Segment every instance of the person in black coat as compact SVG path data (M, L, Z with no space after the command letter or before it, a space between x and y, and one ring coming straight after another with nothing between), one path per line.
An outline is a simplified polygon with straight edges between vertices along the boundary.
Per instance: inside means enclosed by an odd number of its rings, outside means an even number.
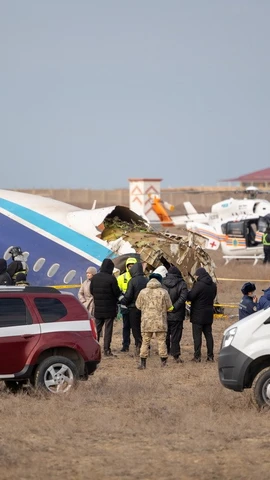
M12 285L12 280L8 272L7 271L7 263L5 259L1 258L0 261L0 285Z
M98 341L99 341L103 326L105 323L104 344L104 354L107 356L113 356L110 348L113 330L113 323L117 313L117 305L118 299L121 293L116 279L113 274L114 265L111 259L104 259L99 272L92 278L90 286L90 293L94 296L95 314Z
M141 329L141 311L136 308L135 303L140 292L140 291L146 287L148 280L144 275L143 268L141 263L135 263L130 269L131 278L128 284L128 287L123 299L121 301L121 305L128 307L129 311L129 316L132 332L135 342L136 354L139 355L142 342Z
M191 302L190 316L190 320L192 324L192 328L194 344L194 361L199 362L201 361L201 355L202 333L204 334L206 340L207 350L207 361L214 361L214 355L213 351L214 345L212 331L212 327L214 311L214 301L217 291L217 287L210 276L204 268L198 268L195 273L197 280L193 287L188 294L188 298Z
M179 269L172 265L168 270L168 274L163 281L163 286L168 292L170 296L173 308L167 315L168 327L166 341L168 351L173 357L177 363L182 363L180 356L181 354L180 343L182 336L183 326L183 322L185 318L185 304L188 292L186 282L185 282Z

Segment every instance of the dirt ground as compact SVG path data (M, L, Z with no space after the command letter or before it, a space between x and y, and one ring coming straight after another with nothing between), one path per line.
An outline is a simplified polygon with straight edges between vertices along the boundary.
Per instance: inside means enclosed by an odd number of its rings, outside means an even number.
M137 371L138 359L130 353L119 353L121 346L121 321L116 321L112 348L117 357L104 359L95 375L86 382L81 382L77 390L66 396L46 398L38 393L9 394L1 385L0 392L2 417L0 427L0 447L1 479L64 479L159 480L199 479L204 480L227 479L268 479L270 466L269 451L270 439L269 426L269 414L257 411L250 401L249 392L236 393L223 388L218 379L217 363L209 364L205 362L205 346L203 350L204 361L200 364L191 363L192 351L191 324L186 320L182 343L182 356L185 364L176 365L170 360L167 368L161 368L156 353L156 343L152 341L151 355L145 371ZM224 267L220 256L216 252L217 276L223 278L239 278L244 280L263 279L257 283L257 293L269 284L270 270L260 265L254 266L250 263L233 262ZM239 302L241 282L219 281L218 288L220 302ZM236 320L229 315L237 314L237 310L226 308L227 317L215 320L213 328L215 341L215 352L217 356L224 329Z

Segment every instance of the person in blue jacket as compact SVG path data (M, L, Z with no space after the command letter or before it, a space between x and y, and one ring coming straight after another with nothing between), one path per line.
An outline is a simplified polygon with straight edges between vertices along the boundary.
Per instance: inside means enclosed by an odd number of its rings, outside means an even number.
M270 307L270 287L262 291L264 292L262 296L260 298L257 306L258 308L258 310L266 309Z
M251 283L252 282L247 282L242 286L241 291L243 293L243 297L239 305L239 320L241 320L246 317L252 314L258 310L257 302L257 298L254 293L255 293L256 288L255 284Z

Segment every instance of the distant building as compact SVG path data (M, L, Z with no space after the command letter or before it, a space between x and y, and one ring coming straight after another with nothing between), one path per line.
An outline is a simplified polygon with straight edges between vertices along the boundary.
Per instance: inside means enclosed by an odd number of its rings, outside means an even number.
M221 181L226 182L236 182L240 183L241 186L245 188L252 185L255 186L259 188L270 188L270 168L266 168L266 169L261 170L241 176L234 178L223 180Z

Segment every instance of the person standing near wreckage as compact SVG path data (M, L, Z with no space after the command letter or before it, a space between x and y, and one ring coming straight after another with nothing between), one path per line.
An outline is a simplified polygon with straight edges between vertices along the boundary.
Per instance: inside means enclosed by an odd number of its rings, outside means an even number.
M214 344L212 332L212 327L214 315L214 302L217 292L217 287L208 273L204 268L198 268L195 273L196 282L191 290L189 291L187 299L191 301L190 318L192 325L192 329L194 345L194 356L193 361L197 362L201 362L201 355L202 335L203 333L206 340L207 350L207 361L214 361L214 351L213 353Z
M130 311L126 308L122 310L123 325L122 334L123 341L122 339L122 347L121 352L128 352L130 344L130 333L131 329L130 316ZM124 296L128 288L129 281L131 280L131 275L130 270L133 265L137 263L137 259L133 257L129 257L126 261L126 270L123 274L119 275L117 279L118 285Z
M105 324L104 340L104 356L114 356L111 351L111 341L112 337L114 320L117 314L117 303L120 296L121 292L118 286L117 281L113 274L114 265L111 259L107 258L103 260L99 273L93 276L90 286L90 293L94 296L95 316L98 339L99 342L101 332L104 324Z
M169 293L173 306L167 317L168 324L168 328L166 342L168 351L173 357L176 363L182 363L181 356L180 342L182 337L183 325L185 318L185 304L188 292L186 282L185 282L179 269L174 266L170 266L167 276L163 280L163 286Z
M144 275L142 263L134 263L130 269L131 278L128 284L128 287L123 299L121 300L121 304L122 308L125 306L129 313L129 318L133 336L135 341L136 355L139 355L142 342L141 329L141 312L136 306L136 300L141 290L145 288L148 282L148 278Z
M153 273L149 275L149 280L145 288L141 290L136 301L136 305L137 309L141 310L141 321L142 343L140 354L141 362L138 368L141 369L146 369L146 360L149 354L149 347L153 334L155 333L158 345L158 351L161 361L161 366L166 366L168 356L166 343L167 321L167 311L173 306L167 290L162 287L162 276L158 274Z

